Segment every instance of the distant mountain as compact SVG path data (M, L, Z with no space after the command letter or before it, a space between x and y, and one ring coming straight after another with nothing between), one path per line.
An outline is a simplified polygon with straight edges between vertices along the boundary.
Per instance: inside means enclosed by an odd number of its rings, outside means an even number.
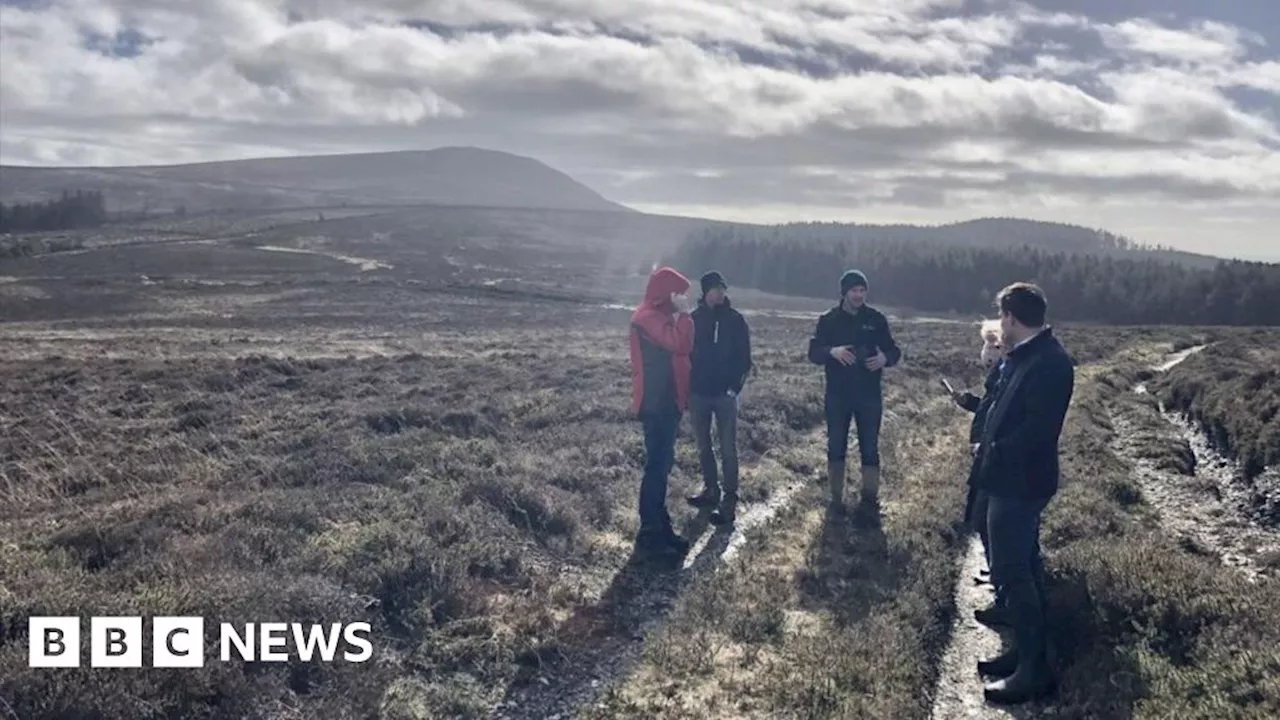
M178 165L123 167L50 167L0 166L0 204L53 201L65 191L102 192L108 213L145 210L163 215L181 207L191 213L214 210L243 211L296 207L420 205L535 209L539 210L624 212L634 217L642 214L608 199L564 173L530 157L472 147L444 147L431 150L250 159ZM1014 218L983 218L937 226L808 222L766 226L674 217L695 232L734 232L734 226L752 235L778 233L794 239L825 241L905 241L992 248L1029 246L1056 251L1122 256L1156 257L1189 266L1213 267L1221 258L1144 246L1102 229Z
M183 205L188 211L252 209L297 206L418 204L632 212L564 174L533 158L472 147L446 147L433 150L252 159L165 166L109 167L50 167L0 166L0 203L29 202L54 198L64 190L103 191L109 211L148 209L167 212Z

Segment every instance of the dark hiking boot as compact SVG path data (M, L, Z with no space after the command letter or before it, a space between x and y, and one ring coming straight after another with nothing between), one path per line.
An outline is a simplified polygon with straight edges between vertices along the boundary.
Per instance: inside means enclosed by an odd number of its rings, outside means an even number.
M736 519L736 510L738 501L736 495L726 495L719 508L713 513L709 519L710 523L717 526L724 526L733 524Z
M669 541L666 530L658 529L646 529L641 530L637 535L635 540L634 553L638 558L648 561L668 561L677 560L683 555Z
M863 466L861 469L861 497L863 504L875 507L878 507L880 483L880 467L875 467Z
M714 508L720 503L721 499L719 491L711 488L704 488L700 494L688 497L687 501L690 506L699 509L703 509Z
M1014 621L1015 646L1017 653L1017 664L1014 672L1004 679L988 684L984 688L984 696L991 704L1010 705L1020 704L1050 697L1056 690L1056 680L1047 659L1047 633L1042 617L1024 617L1021 612L1026 604L1018 605L1015 600L1008 605L999 609Z
M984 687L984 697L989 703L1001 705L1016 705L1049 698L1058 690L1056 680L1045 663L1037 667L1021 666L1009 677L989 684Z
M844 462L828 462L828 479L831 496L830 502L832 509L836 509L843 510L844 490L846 466Z
M1008 678L1016 672L1018 665L1018 654L1016 649L1011 649L992 659L979 661L977 665L978 672L983 675L999 678Z
M669 532L663 540L663 544L670 552L674 553L680 557L686 556L691 548L690 542L673 532Z
M998 604L974 611L975 620L992 627L1003 626L1007 627L1012 625L1011 619L1006 608Z

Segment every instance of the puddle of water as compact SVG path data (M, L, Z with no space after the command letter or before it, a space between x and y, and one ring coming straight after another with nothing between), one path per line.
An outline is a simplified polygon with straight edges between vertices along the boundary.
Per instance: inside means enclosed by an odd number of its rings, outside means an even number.
M747 507L736 519L730 539L717 559L724 564L731 562L747 541L746 533L753 529L767 524L778 512L787 507L794 496L805 487L806 482L796 482L774 493L764 502ZM692 545L682 567L686 571L699 562L701 554L706 549L716 532L716 528L710 528Z
M976 672L976 662L994 657L1002 650L1001 638L997 632L978 623L974 616L974 611L989 605L993 597L990 586L977 584L972 580L985 565L981 543L976 537L972 537L966 550L960 556L957 562L957 578L954 594L956 617L952 627L951 640L941 661L930 720L996 720L1017 717L1006 710L986 703L983 693L984 679Z
M275 252L315 255L326 257L357 266L363 271L395 268L392 264L372 259L307 249L267 245L255 246L260 250Z
M1153 368L1159 372L1167 372L1183 362L1192 356L1206 349L1209 345L1199 345L1187 349L1174 354L1165 362Z
M1259 525L1251 520L1253 498L1243 479L1243 471L1239 463L1223 455L1211 446L1206 435L1179 413L1171 411L1161 402L1156 402L1159 412L1173 436L1186 442L1194 457L1194 478L1186 478L1159 467L1152 460L1134 457L1135 474L1146 494L1156 506L1165 522L1176 532L1193 537L1218 555L1225 564L1239 568L1253 581L1264 572L1257 566L1256 559L1269 552L1280 551L1280 534ZM1153 368L1160 372L1167 372L1208 346L1201 345L1177 353ZM1121 443L1139 432L1133 423L1124 417L1115 417ZM1133 391L1141 395L1151 394L1146 384L1139 384Z

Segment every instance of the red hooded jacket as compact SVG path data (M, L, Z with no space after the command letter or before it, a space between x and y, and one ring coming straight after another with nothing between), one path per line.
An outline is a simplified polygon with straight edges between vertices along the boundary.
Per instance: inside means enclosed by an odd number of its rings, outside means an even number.
M695 324L688 313L677 314L670 298L672 293L683 294L690 288L690 281L674 269L664 267L658 269L650 276L643 301L636 309L631 319L630 348L633 381L632 412L638 414L659 413L671 410L686 411L688 403Z

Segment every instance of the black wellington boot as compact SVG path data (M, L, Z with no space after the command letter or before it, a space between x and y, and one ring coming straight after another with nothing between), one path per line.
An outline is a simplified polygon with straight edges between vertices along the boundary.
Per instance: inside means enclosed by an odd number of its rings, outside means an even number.
M636 557L646 562L656 562L665 563L677 560L684 554L670 544L667 535L659 528L645 528L638 533L635 540L634 553Z
M976 666L980 674L997 678L1008 678L1016 672L1018 664L1018 653L1016 649L1010 649L992 659L979 661Z
M998 603L996 603L988 607L979 609L974 611L975 619L987 626L992 627L998 627L1002 626L1007 627L1012 625L1010 614L1005 606Z
M715 488L705 487L700 494L686 498L689 505L698 509L707 509L716 507L721 501L720 492Z
M732 525L736 519L736 512L738 500L735 494L726 494L719 508L710 516L709 521L712 525L721 526Z
M1020 665L1013 675L985 686L984 697L989 703L1001 705L1015 705L1049 698L1057 691L1056 680L1046 664L1035 663L1040 667L1033 667L1031 663L1024 667Z
M1056 691L1056 681L1047 659L1046 628L1042 615L1038 621L1030 616L1035 613L1021 612L1011 600L1010 607L1013 614L1017 659L1016 669L1010 676L986 685L984 689L984 696L989 703L1003 705L1016 705L1047 698Z

